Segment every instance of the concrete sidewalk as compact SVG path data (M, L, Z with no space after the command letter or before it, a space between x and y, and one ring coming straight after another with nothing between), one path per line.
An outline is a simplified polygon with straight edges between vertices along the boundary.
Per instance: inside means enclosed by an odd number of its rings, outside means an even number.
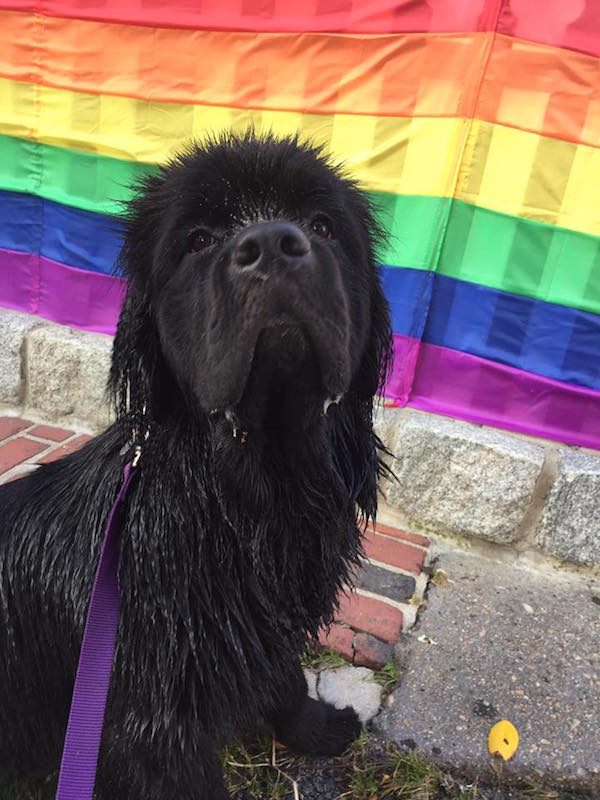
M512 564L438 544L437 570L417 626L397 645L396 652L404 670L401 681L375 722L376 732L406 748L415 749L448 771L483 784L529 784L584 792L593 798L600 798L600 580L544 567L533 569L512 559ZM487 751L488 730L500 719L510 720L520 733L520 747L510 762L493 762Z

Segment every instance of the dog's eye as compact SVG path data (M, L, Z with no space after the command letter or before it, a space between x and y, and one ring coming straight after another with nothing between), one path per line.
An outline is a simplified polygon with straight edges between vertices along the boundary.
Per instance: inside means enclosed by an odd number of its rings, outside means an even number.
M333 226L331 220L324 215L318 215L311 221L311 230L318 235L324 238L334 238Z
M204 228L199 228L194 230L189 234L187 246L188 252L197 252L207 248L216 242L216 237L208 230Z

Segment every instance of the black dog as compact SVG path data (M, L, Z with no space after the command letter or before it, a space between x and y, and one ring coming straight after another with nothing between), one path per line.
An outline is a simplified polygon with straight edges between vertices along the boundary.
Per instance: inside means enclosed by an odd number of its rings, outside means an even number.
M120 557L121 621L97 780L97 795L104 800L223 800L229 796L221 776L218 749L225 742L267 721L280 741L301 754L338 754L361 729L355 712L310 700L298 658L307 640L333 618L338 590L348 582L360 551L360 528L376 511L376 483L383 447L372 431L373 397L385 373L390 341L389 317L374 261L374 223L364 196L314 149L295 140L245 135L196 146L144 182L129 209L122 259L129 287L115 338L110 386L116 400L117 422L79 452L0 489L0 768L17 773L49 772L58 768L84 623L103 529L118 488L132 435L144 448L125 514Z

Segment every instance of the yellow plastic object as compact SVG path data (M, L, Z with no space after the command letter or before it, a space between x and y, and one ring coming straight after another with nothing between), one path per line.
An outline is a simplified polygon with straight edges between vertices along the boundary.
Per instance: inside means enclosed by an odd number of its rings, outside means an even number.
M506 761L510 760L515 754L519 745L519 735L517 730L513 724L506 720L502 720L492 727L489 733L488 743L489 751L493 756L499 757Z

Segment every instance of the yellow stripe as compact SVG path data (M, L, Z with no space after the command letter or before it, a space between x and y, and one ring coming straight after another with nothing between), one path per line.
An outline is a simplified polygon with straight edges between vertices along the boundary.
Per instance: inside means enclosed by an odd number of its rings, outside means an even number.
M600 212L592 187L600 185L600 150L476 120L419 117L403 118L337 114L333 115L304 114L300 112L242 110L223 107L153 102L115 96L74 92L0 78L0 133L134 161L158 163L166 160L192 138L232 128L239 131L251 124L259 131L271 130L280 134L301 132L324 145L335 161L341 161L366 189L401 194L437 196L456 196L471 203L516 216L523 216L596 235L600 234Z
M0 78L0 132L14 136L36 139L47 143L95 152L123 159L156 163L165 161L191 139L230 128L242 130L251 124L259 131L271 130L279 134L290 134L301 130L326 147L335 160L343 161L348 170L369 189L410 194L416 187L419 194L445 194L452 190L455 179L455 161L468 127L464 120L458 119L394 118L359 115L313 115L296 112L266 110L258 111L203 105L186 105L138 100L116 96L74 92ZM403 169L397 168L402 159Z
M592 234L600 235L600 206L597 188L600 184L600 149L556 139L476 120L472 127L461 166L455 196L467 202L515 216L519 216Z

